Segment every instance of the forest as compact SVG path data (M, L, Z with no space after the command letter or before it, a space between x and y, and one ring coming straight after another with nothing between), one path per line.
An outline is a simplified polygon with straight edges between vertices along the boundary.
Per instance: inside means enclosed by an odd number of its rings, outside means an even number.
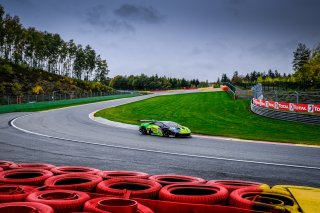
M235 85L245 86L248 85L253 85L257 83L272 85L283 85L283 87L288 87L292 89L301 89L305 90L309 89L320 89L320 44L316 45L314 48L310 49L304 43L299 43L296 49L293 53L292 68L294 74L288 74L284 73L282 74L277 70L273 70L269 69L267 72L265 71L262 72L256 71L251 72L245 75L242 75L237 71L234 72L232 77L230 79L226 74L222 74L221 78L222 79L218 78L217 82L230 82Z
M123 76L119 75L110 80L109 86L115 88L119 89L136 90L163 90L170 89L189 88L208 87L209 85L208 81L203 81L201 82L197 79L187 80L183 78L182 79L166 77L165 76L161 77L158 77L158 75L151 76L149 77L143 74L139 75L137 75Z
M59 34L55 34L44 31L44 32L39 31L32 27L28 28L23 27L18 16L11 16L5 13L4 9L0 4L0 57L5 61L24 66L47 71L47 72L78 79L89 80L105 81L109 71L107 62L98 54L95 51L90 45L82 46L81 44L77 44L72 40L66 42L61 38Z
M116 89L137 90L170 89L204 86L208 85L208 82L201 82L197 79L190 80L182 79L153 76L147 76L143 74L134 76L124 76L118 75L112 79L108 77L109 71L107 61L104 59L89 45L84 46L80 44L76 44L73 39L68 41L64 41L59 34L54 34L46 31L42 32L33 27L27 28L23 27L18 16L13 16L6 14L4 9L0 4L0 94L5 95L21 95L25 93L31 93L35 94L46 93L57 91L64 93L69 91L78 92L93 92L110 90L110 86Z

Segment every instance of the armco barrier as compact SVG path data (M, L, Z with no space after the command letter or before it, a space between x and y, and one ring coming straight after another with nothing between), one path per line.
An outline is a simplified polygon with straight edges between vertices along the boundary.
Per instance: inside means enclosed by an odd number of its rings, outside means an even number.
M251 105L251 111L256 114L267 117L275 119L290 121L304 123L320 125L320 114L312 113L300 113L294 112L287 110L283 111L272 108L266 108L266 106L260 106L256 105L252 100ZM284 108L291 107L288 105L283 105L288 107L282 107Z
M227 92L234 100L237 99L236 90L234 86L228 83L226 84L224 84L220 86L221 90Z

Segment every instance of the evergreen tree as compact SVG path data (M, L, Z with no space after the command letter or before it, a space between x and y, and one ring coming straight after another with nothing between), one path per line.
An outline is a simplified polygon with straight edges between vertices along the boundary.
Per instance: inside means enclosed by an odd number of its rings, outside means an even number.
M293 63L292 61L294 71L296 72L296 75L300 80L305 81L307 78L306 70L304 66L305 65L307 64L309 59L310 59L310 53L311 51L307 48L305 44L299 43L297 48L296 51L293 52L294 56Z
M221 82L230 82L230 80L225 73L223 73L221 78Z

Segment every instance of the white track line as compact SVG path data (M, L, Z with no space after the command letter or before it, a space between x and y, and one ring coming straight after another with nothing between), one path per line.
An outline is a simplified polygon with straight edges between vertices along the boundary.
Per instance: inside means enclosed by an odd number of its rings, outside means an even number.
M179 156L187 157L191 157L205 159L210 159L227 161L236 162L248 163L264 165L268 165L286 167L296 168L309 169L316 170L320 170L320 167L305 166L299 165L286 164L257 161L246 160L227 158L210 156L198 155L181 153L173 152L162 151L158 150L146 149L131 147L114 145L106 144L102 144L98 143L79 140L63 138L54 136L47 135L30 131L19 127L14 124L14 122L18 119L28 116L32 115L30 114L22 116L21 116L14 119L10 121L10 125L15 128L21 131L26 133L44 137L74 142L78 143L94 145L99 146L115 148L122 149L138 151L153 153L172 155Z

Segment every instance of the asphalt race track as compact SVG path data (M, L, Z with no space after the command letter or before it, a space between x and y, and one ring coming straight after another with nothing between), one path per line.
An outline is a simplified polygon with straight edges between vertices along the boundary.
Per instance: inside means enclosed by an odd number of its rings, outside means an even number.
M289 145L248 142L215 138L195 137L185 139L177 138L165 138L150 136L143 136L136 130L115 127L102 124L91 120L88 115L92 112L100 109L115 106L150 97L151 95L109 101L35 113L12 113L0 115L0 159L18 162L42 162L57 165L74 165L89 166L105 170L136 170L154 174L166 174L171 173L196 176L208 179L236 179L263 182L273 185L278 184L285 184L304 185L320 187L320 148Z

